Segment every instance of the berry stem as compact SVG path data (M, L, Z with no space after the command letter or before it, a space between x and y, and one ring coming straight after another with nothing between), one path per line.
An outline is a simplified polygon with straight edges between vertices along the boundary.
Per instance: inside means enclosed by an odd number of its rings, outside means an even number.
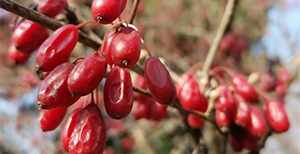
M234 71L227 67L221 66L219 66L214 68L211 70L213 73L221 72L225 72L230 75L231 79L232 78L237 75L236 74Z
M195 72L199 67L203 66L203 61L202 63L201 61L196 63L189 69L188 73L194 74L192 73Z
M140 0L134 0L134 2L131 9L130 16L129 20L128 20L130 24L132 24L136 13L137 8L139 4Z
M143 39L141 37L141 41L145 48L150 58L152 56L145 43Z
M94 20L89 20L91 21L87 21L77 25L76 28L78 29L85 25L89 24L90 23L96 23L96 21Z

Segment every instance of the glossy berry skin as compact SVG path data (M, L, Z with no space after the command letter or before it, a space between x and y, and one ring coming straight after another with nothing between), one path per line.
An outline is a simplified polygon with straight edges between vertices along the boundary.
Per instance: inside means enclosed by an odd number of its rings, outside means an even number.
M215 106L216 110L225 111L223 112L229 111L230 113L233 108L235 104L235 99L233 95L226 85L222 85L218 87L218 89L220 92L220 94L219 99L215 102Z
M86 95L90 93L96 88L103 78L106 72L107 66L107 60L106 55L102 52L96 52L94 53L89 55L77 64L76 64L74 68L70 74L68 80L68 87L71 93L75 96L82 96Z
M78 100L80 99L80 96L72 96L72 95L69 91L68 95L71 95L65 99L61 104L58 105L61 107L68 107L72 105Z
M75 65L69 62L65 62L57 67L52 71L51 72L42 83L39 89L37 98L38 104L41 109L49 109L57 107L67 99L68 99L72 96L68 89L67 84L67 80L70 73L73 69Z
M236 94L235 100L236 98L236 105L234 109L233 110L233 117L232 117L234 122L238 125L243 127L247 126L250 121L250 111L249 107L247 103L241 96L237 95Z
M289 120L283 105L284 104L275 99L269 99L263 106L263 110L268 122L274 131L279 132L284 132L288 130L290 126Z
M40 47L37 53L35 60L38 69L41 71L47 72L52 70L58 65L67 61L77 42L78 38L79 35L78 30L74 25L64 25L53 32L43 43Z
M266 132L267 128L267 125L265 120L263 116L259 110L256 106L251 106L249 107L250 111L250 116L251 118L249 123L247 127L249 132L254 136L256 136L258 137L262 135Z
M108 64L112 66L113 64L113 62L111 56L111 46L114 39L116 35L116 33L114 29L112 27L111 29L107 31L103 39L103 43L101 47L101 50L100 51L104 52L106 54L107 58Z
M220 110L216 110L215 113L215 118L216 122L219 127L228 127L230 124L232 119L231 114L231 112L225 112Z
M62 148L66 151L69 151L69 142L73 131L77 120L78 115L79 115L83 108L78 108L74 110L69 114L69 115L66 120L63 126L61 134L61 144Z
M43 131L51 131L57 128L62 121L67 111L67 108L61 107L57 107L52 109L46 110L41 110L40 114L39 115L39 122L40 126Z
M192 77L184 84L180 90L181 90L179 94L180 95L177 95L180 101L181 105L184 109L195 109L199 108L201 101L202 97L200 91L198 82Z
M199 128L204 124L204 120L202 119L198 116L193 114L189 114L187 119L188 123L191 128Z
M236 93L243 97L246 101L248 101L252 103L257 103L258 101L258 95L253 86L253 85L250 84L245 77L241 75L237 75L232 78L232 84L234 88Z
M131 111L133 106L133 91L131 77L129 72L127 69L116 66L109 72L107 76L103 92L105 109L107 113L111 118L118 119L122 119L126 117Z
M26 63L29 59L31 55L32 54L25 54L19 51L12 45L11 45L8 50L9 50L8 53L8 59L9 63L15 65L13 64L21 65Z
M160 61L157 57L153 57L151 56L146 60L145 65L145 77L147 84L148 87L154 99L159 103L163 105L169 105L173 103L176 98L176 88L174 83L167 69L166 68Z
M12 43L16 48L18 50L26 54L30 54L31 53L39 47L45 40L49 35L48 32L47 28L44 27L29 20L23 20L25 21L21 22L15 30L12 36Z
M67 0L41 0L38 5L37 7L37 11L51 18L55 17L57 15L65 9L67 5Z
M91 8L91 12L93 16L94 19L101 24L108 24L113 22L116 18L120 16L121 12L122 13L126 6L127 0L93 0L93 2Z
M93 103L91 103L88 105L82 110L77 118L77 122L76 123L69 142L69 153L72 154L77 154L81 153L88 154L102 154L104 150L106 142L106 125L104 119L100 110L98 106Z
M134 29L130 27L124 27L117 33L115 37L112 41L113 41L111 45L111 58L115 65L128 68L134 66L132 65L136 64L139 59L141 50L141 42L140 37L137 31Z
M176 84L177 92L177 96L179 96L185 84L192 78L193 78L193 75L190 73L184 73L182 74L181 74Z

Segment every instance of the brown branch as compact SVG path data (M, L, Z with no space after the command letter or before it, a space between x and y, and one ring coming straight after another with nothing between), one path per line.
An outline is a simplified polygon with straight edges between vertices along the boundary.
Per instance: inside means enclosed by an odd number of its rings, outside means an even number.
M231 17L233 14L234 7L236 3L235 4L235 0L228 0L224 14L221 20L221 22L217 30L217 33L209 49L209 51L204 63L203 69L206 73L208 71L213 61L214 57L216 53L220 42L228 25L230 22Z
M130 13L130 17L128 21L131 25L132 24L136 13L137 8L139 4L140 0L134 0L134 2Z
M1 0L0 3L0 7L10 12L20 16L24 18L32 21L43 26L48 28L52 30L55 30L63 25L55 20L48 17L34 10L28 8L23 5L13 1L9 0ZM83 33L81 32L79 32L79 42L80 42L96 50L98 50L101 45L101 44L92 39Z

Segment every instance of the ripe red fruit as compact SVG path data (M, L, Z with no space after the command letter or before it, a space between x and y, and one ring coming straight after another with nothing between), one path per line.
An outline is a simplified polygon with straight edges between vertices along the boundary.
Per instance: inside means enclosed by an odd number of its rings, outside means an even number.
M107 60L106 55L102 52L96 52L94 53L89 55L83 59L83 60L76 64L74 68L70 74L68 78L68 87L73 96L82 96L86 95L90 93L96 88L103 78L106 72L107 66Z
M19 64L21 65L26 63L29 59L31 55L32 54L25 54L19 51L12 45L11 45L8 50L9 50L8 53L9 51L8 55L8 59L9 63L13 65L16 64L18 65Z
M149 115L150 119L157 121L159 121L167 117L168 114L167 109L168 106L162 105L158 103L156 103L154 99L150 98L154 101L151 106Z
M65 9L67 5L67 0L41 0L38 5L37 7L37 11L43 14L44 14L49 17L52 18L54 17Z
M116 33L115 29L111 28L111 29L107 31L103 39L103 43L101 47L101 50L100 51L104 52L106 54L107 58L108 64L112 66L113 64L113 62L111 56L111 46L114 39L116 35Z
M282 81L278 80L276 83L275 90L276 94L280 97L282 98L286 95L287 85L288 84L286 84Z
M284 108L283 103L275 99L269 99L271 100L267 100L267 101L263 106L263 110L267 119L268 122L272 128L274 130L277 132L284 132L288 130L290 125L288 117Z
M219 92L220 90L220 95L218 100L215 102L215 106L216 110L218 110L226 112L231 112L235 104L235 100L233 95L226 85L222 85L218 87Z
M223 51L227 51L230 47L231 49L235 44L235 36L233 34L229 33L225 35L220 42L220 46L219 44L220 49L225 50Z
M250 111L249 107L247 103L241 96L237 95L236 96L236 102L235 100L236 104L236 105L234 109L233 110L233 121L238 125L243 127L247 126L250 121Z
M58 105L61 107L68 107L72 105L78 100L80 99L80 96L73 96L69 91L68 96L69 97L65 97L67 98L60 104Z
M280 67L279 71L278 72L278 80L283 82L283 83L287 84L291 81L291 77L289 73L286 69L285 67Z
M111 58L115 65L128 68L136 64L139 59L141 50L141 42L140 37L137 31L134 29L130 27L124 27L117 33L115 37L112 41L113 41L111 45Z
M185 73L181 74L176 84L177 92L177 93L178 98L185 84L192 78L193 78L193 75L189 73Z
M253 85L250 84L245 77L241 75L237 75L232 78L232 84L234 88L236 93L243 97L246 101L248 101L252 103L257 103L258 101L258 95L253 86Z
M114 1L108 0L93 0L92 6L91 7L91 11L94 19L101 24L108 24L113 22L116 18L120 16L121 12L122 13L126 6L127 0L112 0Z
M247 126L249 132L254 136L258 136L258 137L264 134L267 129L267 125L265 120L263 116L259 110L256 106L251 106L249 107L250 111L250 116L251 118L249 124Z
M150 119L150 109L155 102L156 101L152 101L154 100L148 97L148 99L139 99L138 98L137 103L134 109L133 110L133 115L136 120L143 118Z
M67 80L70 73L74 67L74 64L73 64L69 62L65 62L57 67L52 71L51 72L42 83L39 89L37 97L38 104L41 109L49 109L57 107L67 99L70 99L72 96L68 89L67 84Z
M77 121L70 139L69 144L69 150L70 154L77 154L81 153L88 154L99 154L103 153L105 147L106 139L106 125L104 119L100 110L97 105L93 104L95 103L91 103L85 107L80 113L77 119Z
M159 103L165 105L169 105L173 103L176 98L176 94L177 94L175 85L168 71L165 66L161 63L159 59L151 56L146 60L145 65L145 77L147 84L148 87L154 99Z
M59 125L62 121L67 111L67 108L61 107L57 107L49 110L41 110L41 111L39 115L39 122L40 126L43 131L49 131L53 130L59 126Z
M21 22L15 30L12 37L12 43L16 48L18 50L21 52L28 54L32 53L35 50L43 43L45 39L49 36L47 28L46 28L35 23L29 20L23 20L25 21Z
M118 119L122 119L124 118L131 112L133 104L133 99L134 101L133 94L132 82L131 77L129 72L127 69L116 66L108 73L104 87L103 93L105 109L107 113L111 118Z
M277 79L276 79L275 75L274 75L270 73L263 73L260 78L260 80L259 84L261 89L267 92L270 91L274 90L274 87L275 89Z
M47 72L52 70L58 65L67 61L69 57L77 42L79 34L78 33L78 29L73 25L65 25L54 31L43 43L40 47L37 53L35 60L37 67L40 71L44 71Z
M78 108L74 110L69 114L69 115L66 120L63 126L61 134L61 144L62 148L66 151L69 151L69 142L73 131L75 126L78 115L79 115L83 108Z
M142 89L146 90L147 88L147 84L145 79L141 75L137 75L135 79L134 86L135 86ZM139 93L134 93L135 95L135 100L141 100L148 99L149 97Z
M126 136L122 138L121 141L121 145L123 149L127 152L132 151L134 146L134 138L130 136L128 136L130 137Z
M193 114L189 114L187 119L188 123L191 128L199 128L204 124L204 120L198 116Z
M180 99L181 106L185 109L198 109L201 104L202 95L201 95L198 82L192 77L179 89L181 90L179 94L178 95L179 101ZM180 88L180 85L179 86Z
M231 112L224 112L220 110L216 110L215 113L215 118L216 122L219 127L228 127L230 124L232 119L231 116Z
M242 139L242 144L244 148L250 151L254 151L257 150L258 146L258 143L259 137L252 135L249 131L245 130L244 129L242 136L241 141Z

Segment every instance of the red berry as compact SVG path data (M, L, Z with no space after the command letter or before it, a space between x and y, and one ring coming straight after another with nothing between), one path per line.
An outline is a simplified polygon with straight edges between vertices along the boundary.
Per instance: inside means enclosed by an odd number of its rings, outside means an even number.
M189 114L187 119L188 123L191 128L199 128L204 124L204 120L198 116L193 114Z
M32 53L35 50L43 43L45 39L49 36L47 28L46 28L35 23L29 20L23 20L25 21L21 22L15 30L12 37L12 43L16 48L18 50L21 52L28 54Z
M54 17L65 9L67 5L67 0L41 0L39 4L38 3L37 11L43 14L44 14L49 17L52 18Z
M74 64L67 62L65 62L57 67L52 71L51 72L42 83L39 89L37 98L38 104L41 109L50 109L58 106L63 103L66 99L70 99L72 96L68 89L67 84L67 80L70 73L74 67Z
M39 117L39 122L40 126L43 131L51 131L58 127L59 125L62 121L67 111L67 108L61 107L57 107L52 109L46 110L41 110Z
M137 75L135 79L134 86L135 86L142 89L146 90L147 88L147 84L145 79L141 75ZM148 99L149 97L139 93L136 93L135 96L135 100L141 100Z
M177 94L175 85L168 71L165 66L161 63L159 59L151 56L146 60L145 65L145 77L147 84L148 87L154 99L159 103L165 105L169 105L173 103L176 98L176 94Z
M257 150L258 146L258 142L259 138L256 136L252 135L249 131L245 130L244 129L242 136L241 141L242 139L242 144L244 148L250 151L254 151Z
M77 121L71 136L69 143L69 150L70 154L77 154L81 153L88 154L99 154L103 153L105 147L106 141L106 125L104 119L100 110L98 106L93 103L91 103L83 109L80 113L77 119Z
M220 90L220 95L219 99L215 102L215 106L216 110L225 111L223 112L229 111L230 113L233 108L235 104L235 100L233 95L226 85L222 85L218 87L219 92Z
M102 24L108 24L113 22L116 18L120 16L121 12L122 13L126 6L127 0L112 0L114 1L108 0L93 0L92 6L91 7L91 11L94 19L98 22Z
M282 98L286 95L287 85L283 82L279 80L276 82L275 90L276 94L280 97Z
M82 108L78 108L74 110L69 114L69 115L66 120L63 126L61 134L61 143L62 147L65 151L69 151L69 142L73 131L75 126L76 122L78 116L82 110Z
M123 149L127 152L132 151L134 146L134 138L132 137L126 137L128 136L124 137L121 139L121 145Z
M150 115L150 119L157 121L159 121L167 117L168 114L167 109L168 106L162 105L158 103L156 103L154 99L150 98L155 102L153 103L152 104L150 110L149 117Z
M31 55L32 54L25 54L19 51L12 45L11 45L8 50L9 50L8 57L8 62L9 60L10 64L14 64L12 65L16 64L18 65L19 64L21 65L26 63L29 59Z
M280 67L279 71L278 72L278 80L283 82L283 83L287 84L291 81L291 77L289 72L287 71L285 67Z
M133 115L136 120L143 118L150 119L150 108L152 107L155 102L155 100L153 101L154 100L148 97L148 99L139 99L138 98L137 103L134 109L133 110Z
M47 72L52 70L58 65L67 61L69 57L77 42L78 38L79 35L78 30L74 25L65 25L54 31L43 43L40 47L37 53L35 60L37 67L39 70Z
M80 99L80 96L73 96L69 91L68 95L72 95L68 97L60 104L58 105L61 107L68 107L72 105L78 100Z
M237 95L236 96L236 106L233 111L233 121L238 125L243 127L247 126L250 121L250 110L248 104L246 102L241 96Z
M107 60L106 55L102 52L96 52L94 53L89 55L83 59L83 60L76 64L74 68L70 74L68 80L68 87L71 93L75 96L83 96L88 94L92 92L98 85L104 77L106 73L107 65Z
M235 152L239 152L243 149L243 145L241 141L241 140L236 139L231 135L229 135L229 142L232 148Z
M178 98L185 84L189 82L188 81L192 78L193 78L193 75L189 73L185 73L181 74L176 84L177 92L177 94Z
M215 118L216 122L219 127L228 127L230 124L232 119L231 116L231 112L225 112L218 110L216 110L215 113Z
M115 29L111 28L113 29L108 30L105 35L103 39L103 43L101 47L101 50L100 51L104 52L106 54L107 58L108 64L112 66L113 64L113 62L111 56L111 46L114 39L116 35Z
M263 105L263 109L268 122L272 128L274 130L277 132L284 132L288 130L290 126L288 117L284 108L283 103L275 99L270 99Z
M131 112L133 104L133 93L132 82L130 74L128 70L127 69L116 66L109 72L107 76L103 91L104 101L105 108L107 113L111 118L118 119L122 119L124 118Z
M262 135L266 132L267 128L267 125L265 120L263 116L259 110L256 106L251 106L249 107L250 111L250 116L251 118L249 123L247 127L250 133L254 136L258 136L258 137Z
M141 50L141 42L140 37L137 31L134 29L130 27L124 27L117 33L115 37L112 41L113 41L111 45L111 57L115 65L128 68L136 64L139 59Z
M259 84L261 89L267 92L270 91L274 90L274 87L275 89L277 79L276 79L275 75L274 75L270 73L263 73L260 78L260 80Z
M226 34L222 39L219 46L220 48L221 49L225 51L226 51L230 48L232 48L235 44L235 37L234 35L229 33L230 34Z
M245 77L241 75L237 75L232 78L232 84L234 88L236 93L243 97L245 100L253 103L257 103L258 101L258 95L253 86L253 85L250 84Z

